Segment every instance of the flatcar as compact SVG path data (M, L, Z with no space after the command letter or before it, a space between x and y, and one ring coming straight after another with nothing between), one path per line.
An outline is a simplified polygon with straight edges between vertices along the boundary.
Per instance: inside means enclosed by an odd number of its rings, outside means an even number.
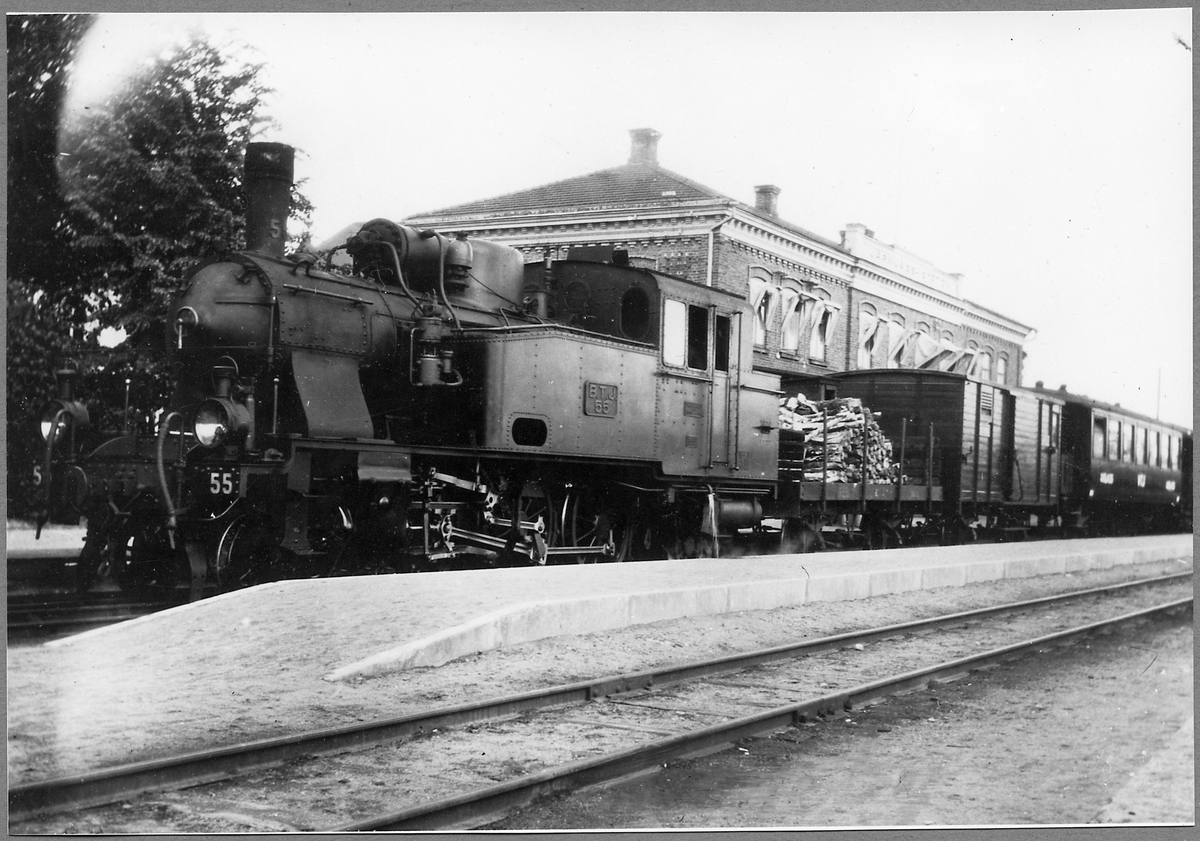
M184 587L194 595L288 577L445 568L463 565L627 560L715 555L734 541L798 552L817 546L834 520L876 546L935 532L940 540L965 539L978 517L1035 516L1039 522L1137 509L1137 518L1166 518L1187 491L1183 465L1191 459L1187 431L1129 416L1064 395L923 372L853 372L826 378L824 387L858 402L864 429L876 413L899 458L893 477L836 483L789 466L812 455L813 440L780 427L780 403L788 398L778 376L753 369L753 318L745 298L631 264L619 249L578 249L562 260L529 264L508 246L372 219L344 244L349 268L319 267L313 255L284 253L293 152L283 144L250 144L246 157L247 249L214 258L186 279L164 327L176 387L151 431L132 425L91 445L87 409L64 370L61 392L43 414L45 504L39 522L88 520L80 585L105 568L127 589ZM1085 446L1100 420L1118 427L1113 460Z

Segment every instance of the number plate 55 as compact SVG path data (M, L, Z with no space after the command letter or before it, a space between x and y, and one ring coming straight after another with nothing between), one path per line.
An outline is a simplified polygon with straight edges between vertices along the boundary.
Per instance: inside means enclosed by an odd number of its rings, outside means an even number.
M212 495L232 495L236 489L235 479L236 473L233 471L211 471L209 474L209 490Z

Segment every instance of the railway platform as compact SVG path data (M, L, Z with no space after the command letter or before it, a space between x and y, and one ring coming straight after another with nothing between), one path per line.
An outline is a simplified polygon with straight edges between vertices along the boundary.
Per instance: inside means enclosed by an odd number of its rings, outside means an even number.
M35 539L34 528L18 528L6 530L5 550L6 564L6 579L10 593L23 588L70 586L70 577L74 561L82 550L86 528L51 526L44 530L41 539Z
M730 644L744 650L830 634L852 625L880 625L909 620L922 605L929 615L1114 581L1184 571L1192 565L1191 535L1144 538L982 545L963 547L446 572L278 582L215 597L36 646L12 644L8 648L9 784L73 775L99 768L380 717L395 716L660 664L719 654ZM780 625L769 608L799 604Z
M557 636L610 630L658 621L750 610L764 610L813 602L847 600L1039 575L1071 573L1192 556L1191 534L1087 541L1053 541L817 554L743 557L467 571L282 581L230 593L47 644L69 648L103 642L103 649L124 649L123 636L141 638L150 627L160 641L215 640L253 628L254 645L277 651L280 662L299 656L292 646L297 635L321 641L325 680L335 682L442 664L470 654Z

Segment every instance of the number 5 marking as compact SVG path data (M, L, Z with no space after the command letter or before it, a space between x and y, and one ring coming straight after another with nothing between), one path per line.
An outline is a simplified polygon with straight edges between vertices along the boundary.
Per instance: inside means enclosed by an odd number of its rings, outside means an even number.
M212 472L210 475L210 492L214 495L229 495L233 493L233 474L230 472Z

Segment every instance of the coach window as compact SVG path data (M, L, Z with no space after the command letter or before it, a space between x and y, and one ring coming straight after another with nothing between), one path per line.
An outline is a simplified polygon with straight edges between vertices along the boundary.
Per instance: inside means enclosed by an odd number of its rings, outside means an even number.
M864 303L860 309L857 366L860 370L872 368L874 351L880 331L881 324L874 306Z
M1093 420L1092 451L1093 458L1098 459L1104 459L1106 456L1106 449L1107 433L1106 431L1107 419L1099 416L1094 416Z
M1173 436L1168 436L1167 441L1168 445L1167 458L1167 469L1173 469L1177 466L1176 459L1178 450L1177 448L1178 440Z
M1159 441L1162 433L1157 432L1148 433L1147 438L1147 464L1151 466L1161 467Z
M1133 460L1133 428L1132 424L1126 422L1121 424L1121 460L1125 462L1129 462Z
M1136 427L1134 431L1135 438L1134 447L1134 462L1145 465L1149 463L1147 456L1147 432L1145 428L1141 427Z
M1119 461L1121 457L1120 448L1120 432L1121 422L1110 419L1108 431L1107 458L1113 461Z

